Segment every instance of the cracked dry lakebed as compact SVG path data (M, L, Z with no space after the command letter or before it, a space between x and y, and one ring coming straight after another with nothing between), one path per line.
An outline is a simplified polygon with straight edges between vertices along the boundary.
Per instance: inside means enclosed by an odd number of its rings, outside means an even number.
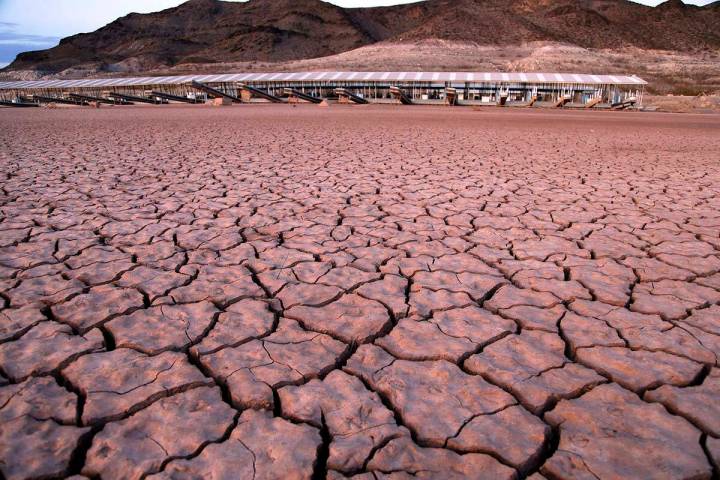
M264 479L718 479L720 447L720 116L382 106L238 106L219 108L201 106L5 109L0 113L0 465L1 479L205 480Z

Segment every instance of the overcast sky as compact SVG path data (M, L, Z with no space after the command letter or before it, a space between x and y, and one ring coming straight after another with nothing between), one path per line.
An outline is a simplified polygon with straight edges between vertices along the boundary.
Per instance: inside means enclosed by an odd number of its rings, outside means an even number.
M132 12L144 13L162 10L183 3L183 0L0 0L0 67L14 59L16 54L23 51L44 49L56 45L60 38L78 33L93 31L120 17ZM363 7L409 3L416 0L332 0L331 3L347 7ZM685 3L700 5L709 3L714 0L685 0ZM650 5L658 5L662 0L642 0L638 2Z

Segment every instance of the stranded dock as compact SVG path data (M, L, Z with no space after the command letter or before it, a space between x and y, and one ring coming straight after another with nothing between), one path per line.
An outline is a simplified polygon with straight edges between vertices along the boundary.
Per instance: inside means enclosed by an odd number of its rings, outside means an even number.
M174 102L201 103L220 97L230 103L291 102L319 103L323 100L357 104L380 103L396 103L406 105L429 104L542 108L626 109L641 105L646 82L637 76L560 73L533 73L511 72L506 73L458 72L296 72L292 73L234 73L230 74L111 78L68 80L0 81L0 105L22 107L51 103L81 105L101 104L128 105L139 103L165 104Z

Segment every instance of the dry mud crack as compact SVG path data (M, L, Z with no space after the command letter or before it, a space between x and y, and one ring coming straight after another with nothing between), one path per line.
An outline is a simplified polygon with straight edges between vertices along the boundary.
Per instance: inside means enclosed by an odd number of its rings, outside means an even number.
M218 109L170 106L22 111L1 110L0 127L0 479L205 479L344 478L517 479L630 478L709 479L720 475L720 119L713 116L373 107L246 106Z

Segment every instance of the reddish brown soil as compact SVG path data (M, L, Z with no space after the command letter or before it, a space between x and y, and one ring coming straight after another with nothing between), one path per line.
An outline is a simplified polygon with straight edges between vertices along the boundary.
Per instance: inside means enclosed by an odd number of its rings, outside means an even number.
M259 478L514 478L710 478L720 458L720 135L718 116L596 112L513 111L381 106L332 108L244 105L222 108L192 106L2 110L0 117L0 295L0 470L6 479L83 475L102 479Z

